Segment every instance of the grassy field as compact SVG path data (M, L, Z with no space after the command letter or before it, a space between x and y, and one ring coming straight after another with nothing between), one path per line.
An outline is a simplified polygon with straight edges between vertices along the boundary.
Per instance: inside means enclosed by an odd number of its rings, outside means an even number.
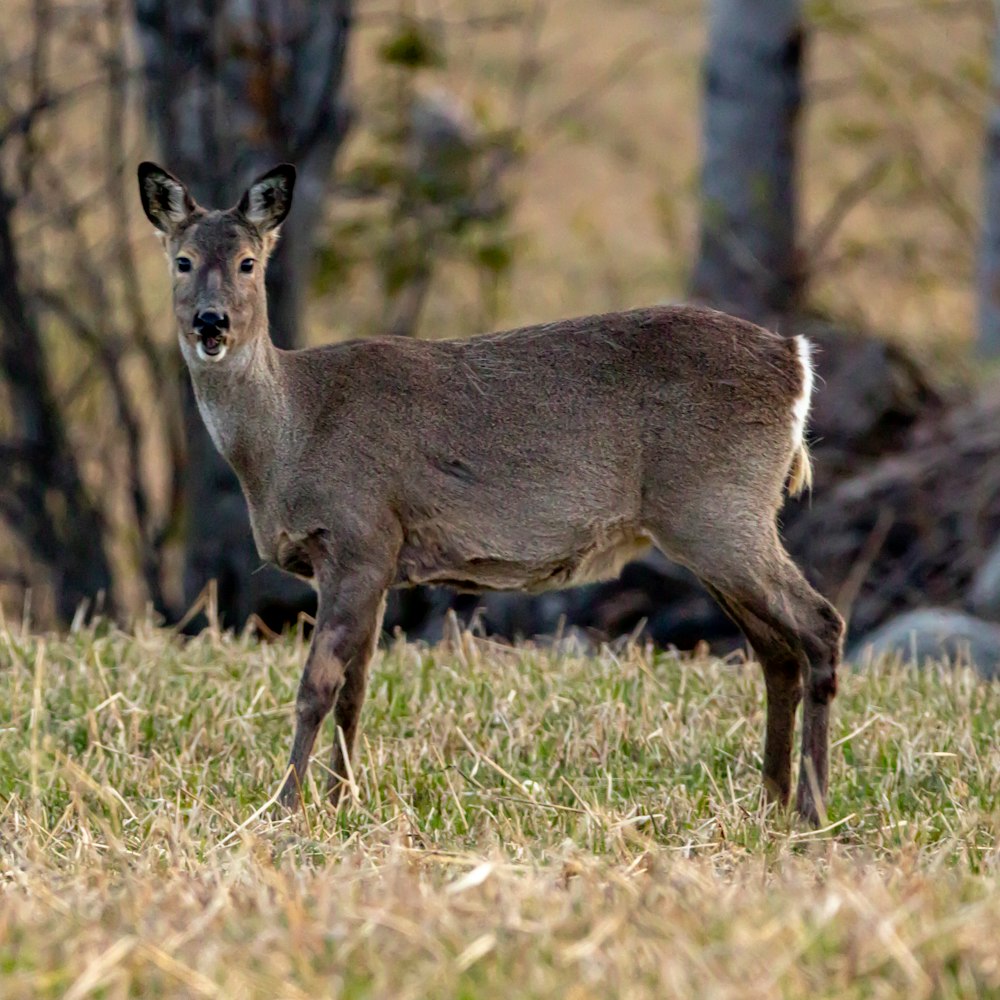
M1000 816L1000 688L978 683L969 671L890 669L845 675L835 714L832 792L827 827L815 832L762 805L757 787L763 702L757 667L739 660L683 659L627 647L591 658L528 647L509 649L467 637L436 649L398 644L378 657L350 801L334 815L312 787L304 814L277 818L266 808L284 765L303 641L296 636L271 644L208 632L189 642L145 625L128 635L99 627L47 640L0 630L0 997L139 996L537 998L1000 996L998 828ZM324 747L312 772L322 784Z

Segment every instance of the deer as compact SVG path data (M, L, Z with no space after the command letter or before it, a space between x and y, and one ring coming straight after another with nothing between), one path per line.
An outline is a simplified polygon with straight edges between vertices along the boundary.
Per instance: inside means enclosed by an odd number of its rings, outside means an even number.
M814 826L826 812L830 712L842 650L845 623L835 608L808 583L779 540L778 515L785 498L812 486L812 468L805 430L815 380L810 342L801 336L787 338L741 319L697 305L662 305L561 321L456 340L371 337L298 350L279 350L270 338L263 272L292 203L296 169L283 163L253 181L233 208L206 210L173 174L149 161L137 168L142 207L161 240L171 268L174 321L200 413L215 445L239 476L259 558L311 582L318 595L315 624L296 695L294 735L278 803L299 809L309 761L322 723L331 712L337 729L330 762L329 799L336 806L345 785L389 589L430 583L470 591L520 589L534 592L608 578L652 545L695 574L744 634L763 670L766 710L762 771L765 797L785 808L791 795L796 714L802 705L801 758L794 807Z

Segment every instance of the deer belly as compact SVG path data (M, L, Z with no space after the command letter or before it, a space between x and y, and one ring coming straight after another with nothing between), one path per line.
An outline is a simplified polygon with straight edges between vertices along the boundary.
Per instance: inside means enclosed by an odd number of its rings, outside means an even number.
M436 584L450 586L460 590L525 590L531 592L577 585L617 577L625 563L643 553L651 545L650 538L619 524L574 533L559 544L544 544L535 539L517 552L506 552L504 545L488 546L481 539L471 539L464 545L462 539L428 525L408 532L398 562L396 585Z

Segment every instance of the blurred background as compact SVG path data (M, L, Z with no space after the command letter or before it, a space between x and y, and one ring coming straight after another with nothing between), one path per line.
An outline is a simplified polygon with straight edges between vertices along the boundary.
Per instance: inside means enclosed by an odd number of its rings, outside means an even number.
M788 547L847 616L856 641L914 611L957 614L969 629L1000 619L1000 393L1000 122L994 78L995 7L987 0L674 0L263 0L213 3L208 0L5 0L0 62L0 602L5 617L53 628L100 609L125 621L149 611L191 630L209 618L276 631L311 609L311 593L258 563L237 482L211 446L194 409L172 328L168 271L137 199L135 165L155 158L211 206L233 204L251 177L284 159L300 168L295 204L268 275L273 339L287 348L379 333L439 339L664 301L698 299L818 342L821 381L813 418L816 494L785 509ZM586 642L632 633L687 649L703 639L725 649L738 635L688 576L654 554L627 568L621 581L538 597L493 594L481 599L423 590L394 595L386 625L429 640L440 636L450 613L502 638L567 632Z

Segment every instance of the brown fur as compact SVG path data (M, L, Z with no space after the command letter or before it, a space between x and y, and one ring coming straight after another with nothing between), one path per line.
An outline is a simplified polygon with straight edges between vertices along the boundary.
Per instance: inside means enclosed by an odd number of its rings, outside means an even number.
M460 341L422 341L380 338L285 353L272 345L267 328L262 265L253 276L239 273L239 259L248 254L264 255L291 196L271 174L255 183L280 196L274 213L249 221L239 209L209 213L193 205L172 220L161 204L188 204L171 176L147 164L139 182L148 215L165 234L171 260L183 253L195 263L191 273L175 276L174 302L181 344L206 424L243 483L260 557L313 580L319 592L318 624L300 687L296 732L284 800L294 805L319 724L331 708L351 747L388 587L443 582L459 587L541 590L615 575L623 563L652 543L698 574L744 631L763 663L769 700L763 779L770 794L785 802L790 792L794 712L805 687L803 754L797 807L815 821L826 789L828 705L835 691L843 624L835 609L809 587L780 545L775 525L786 482L793 492L809 483L809 454L793 434L793 407L803 393L804 372L795 342L719 312L693 307L658 307L576 319ZM231 321L222 361L199 358L192 315L203 308L224 309ZM343 777L345 765L336 740L332 771ZM241 204L260 204L253 185Z

